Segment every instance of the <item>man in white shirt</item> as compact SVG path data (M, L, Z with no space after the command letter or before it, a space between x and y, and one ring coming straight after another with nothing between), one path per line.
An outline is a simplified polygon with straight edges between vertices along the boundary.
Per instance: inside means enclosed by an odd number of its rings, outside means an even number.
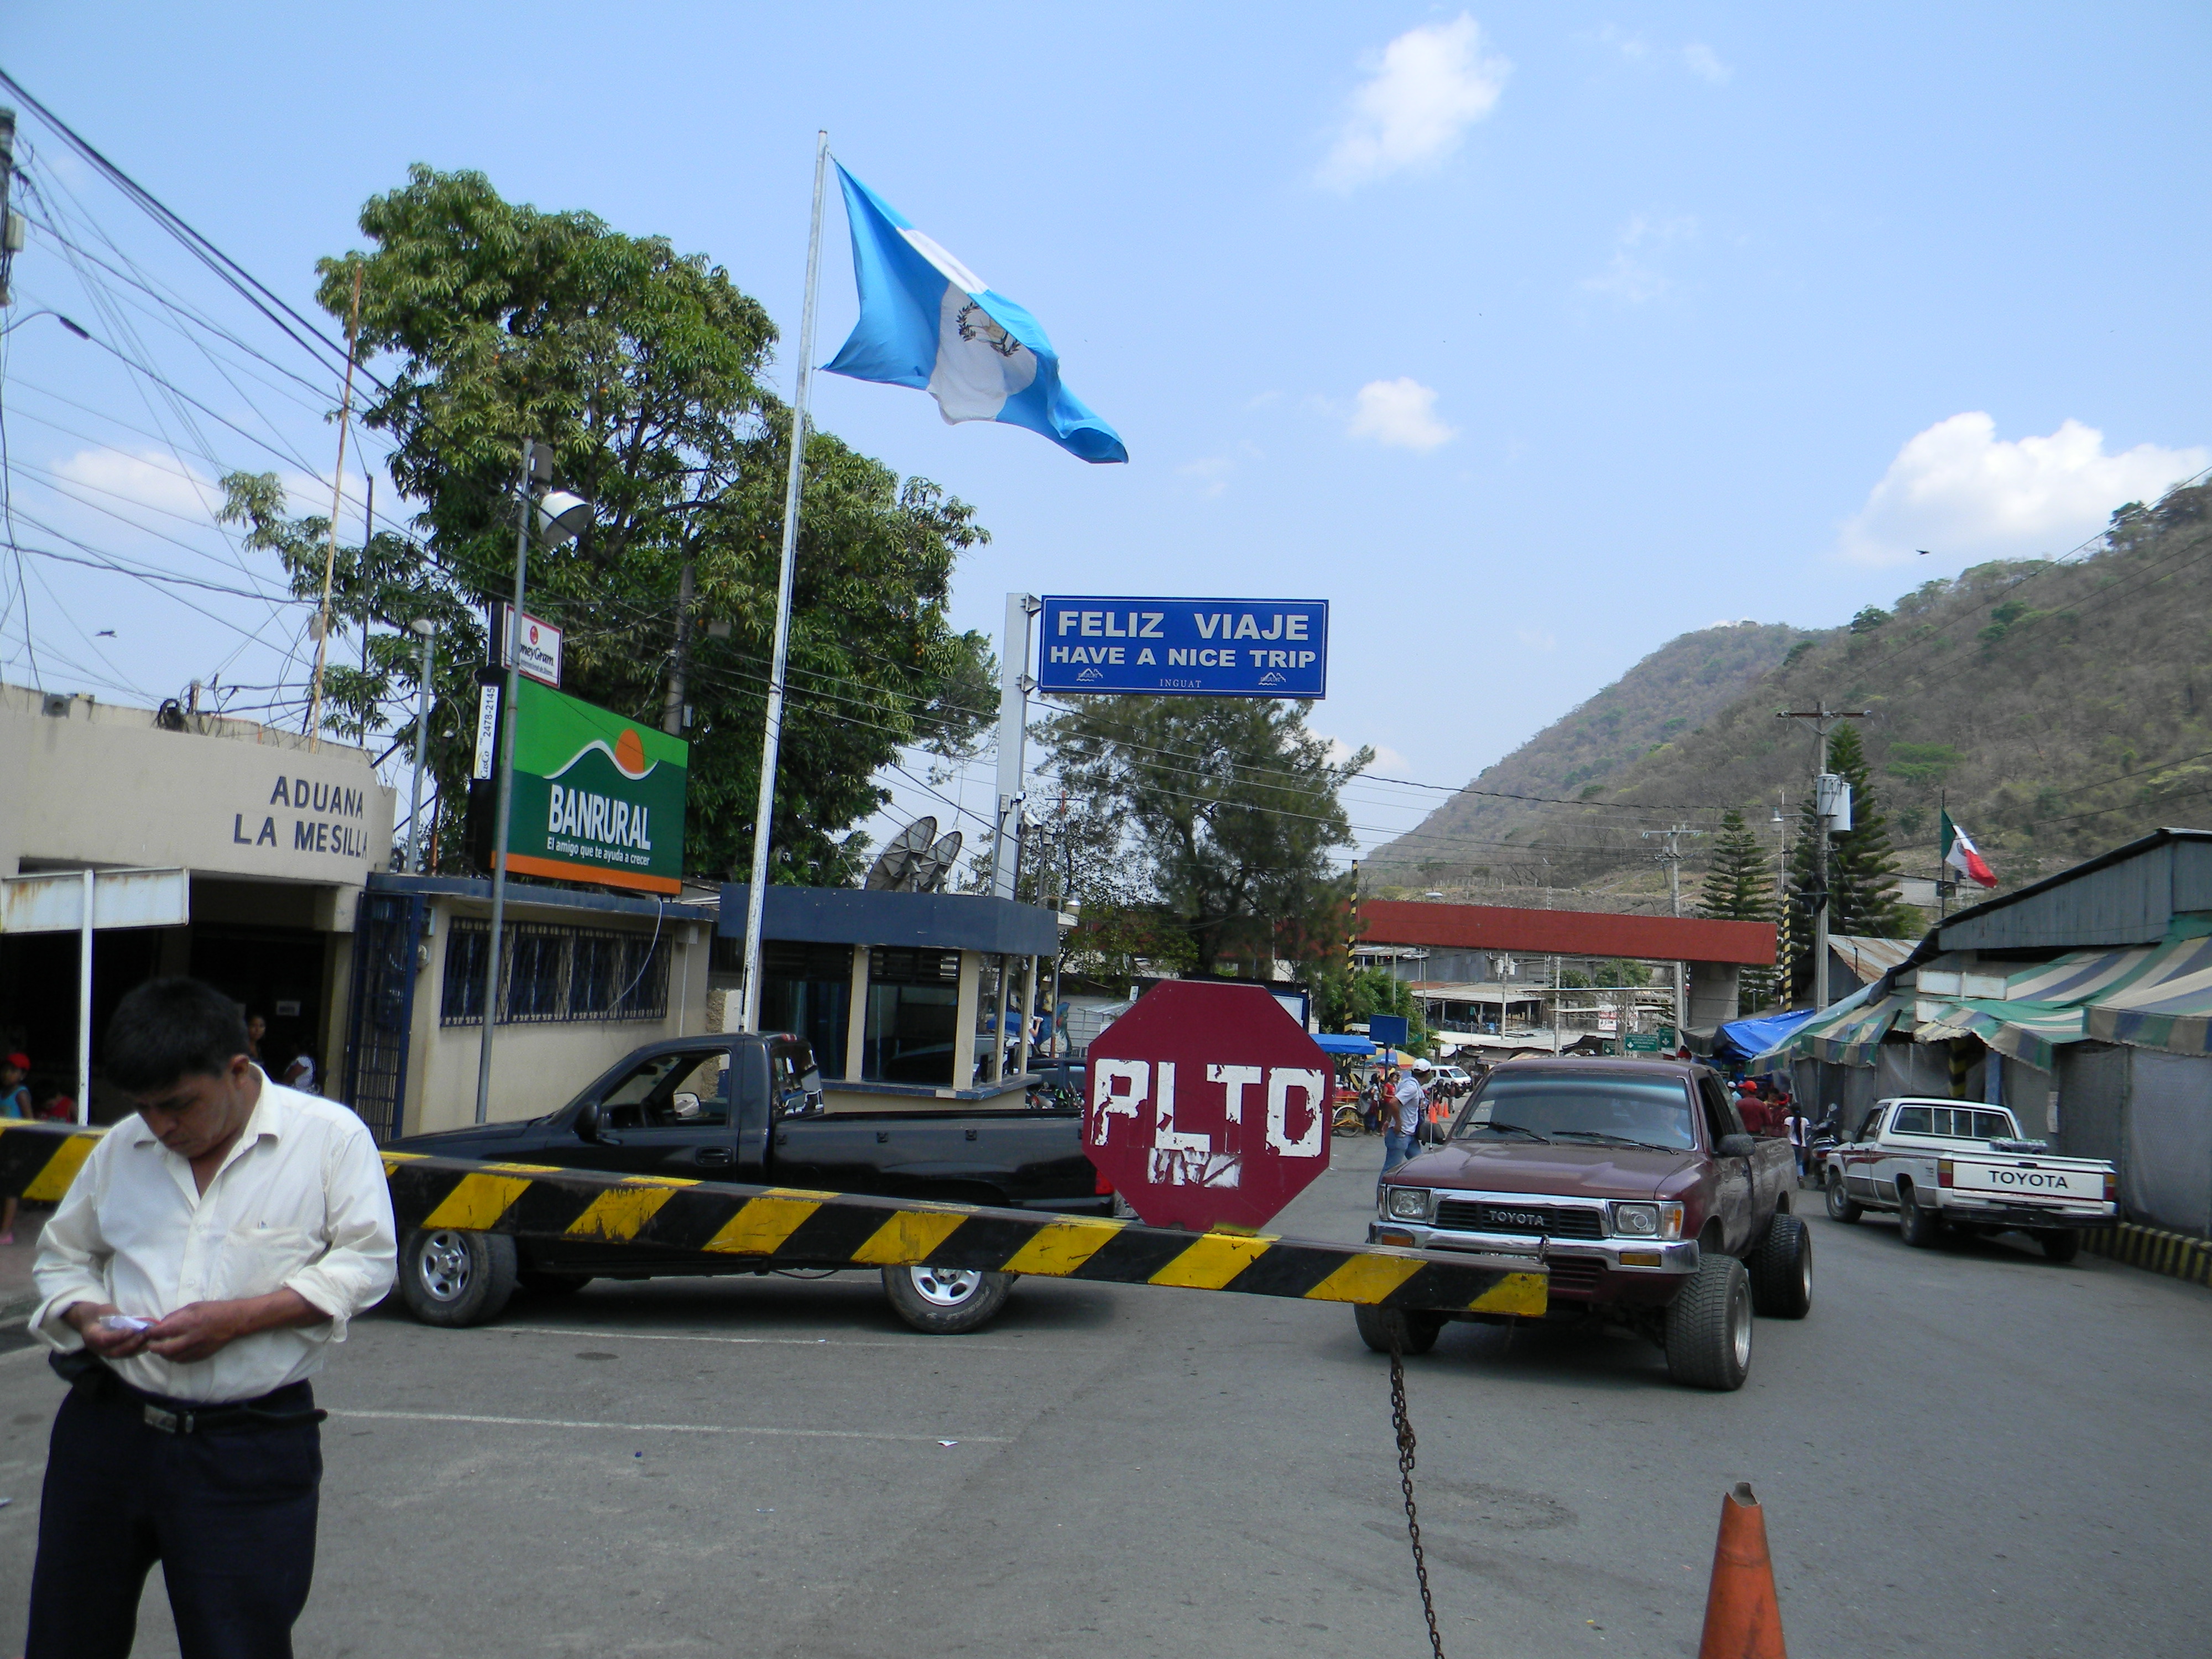
M1431 1101L1425 1084L1433 1069L1428 1060L1416 1059L1409 1071L1401 1076L1395 1086L1386 1120L1384 1158L1382 1173L1385 1176L1413 1156L1418 1148L1419 1128Z
M138 1108L101 1138L44 1231L33 1273L43 1298L29 1324L55 1351L50 1363L73 1384L55 1419L45 1481L25 1659L118 1659L131 1650L145 1574L160 1560L185 1656L284 1659L312 1578L321 1457L310 1378L356 1316L392 1285L397 1238L383 1169L366 1127L345 1108L271 1083L253 1062L238 1007L212 987L183 978L142 984L118 1006L102 1048L106 1074Z

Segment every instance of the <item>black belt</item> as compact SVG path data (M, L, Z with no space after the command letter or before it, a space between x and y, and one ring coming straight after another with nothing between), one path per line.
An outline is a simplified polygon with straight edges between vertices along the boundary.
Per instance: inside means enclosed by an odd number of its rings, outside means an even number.
M184 1401L155 1395L128 1383L94 1355L82 1351L49 1355L50 1367L88 1398L137 1407L143 1423L162 1432L178 1436L240 1426L274 1429L319 1425L328 1413L313 1406L312 1389L304 1379L247 1401L212 1403Z

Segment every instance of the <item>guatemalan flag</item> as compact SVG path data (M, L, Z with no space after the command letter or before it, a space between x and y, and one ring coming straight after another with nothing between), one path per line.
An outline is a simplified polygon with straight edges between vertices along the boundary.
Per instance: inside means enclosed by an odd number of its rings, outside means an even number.
M1127 451L1117 434L1061 384L1057 356L1037 320L1021 306L991 290L982 280L839 165L850 228L860 310L859 323L826 371L864 380L925 389L934 397L947 423L981 419L1023 427L1047 436L1081 459L1093 463L1127 462Z

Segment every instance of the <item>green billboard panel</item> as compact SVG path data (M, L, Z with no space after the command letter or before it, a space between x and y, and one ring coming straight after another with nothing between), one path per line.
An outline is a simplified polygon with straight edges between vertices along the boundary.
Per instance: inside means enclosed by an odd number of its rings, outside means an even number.
M513 805L506 860L511 872L669 894L680 890L690 745L647 726L575 699L526 677L518 684Z
M1661 1033L1630 1033L1625 1037L1624 1046L1626 1052L1632 1054L1656 1054L1662 1051L1662 1042Z

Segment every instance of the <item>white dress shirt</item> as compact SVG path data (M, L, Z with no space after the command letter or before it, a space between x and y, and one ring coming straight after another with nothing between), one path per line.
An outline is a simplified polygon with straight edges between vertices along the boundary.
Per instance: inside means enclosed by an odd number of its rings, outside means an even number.
M181 1364L148 1352L106 1362L128 1382L151 1394L208 1404L250 1399L319 1371L329 1344L344 1340L349 1318L381 1298L392 1285L397 1251L394 1219L383 1168L368 1127L346 1107L272 1083L263 1074L259 1097L240 1135L202 1194L188 1160L164 1146L137 1113L113 1126L92 1152L41 1235L33 1277L44 1300L30 1316L30 1329L59 1352L80 1349L83 1338L61 1315L75 1303L114 1304L125 1313L157 1319L194 1302L256 1297L288 1286L331 1317L326 1324L262 1331L234 1340L205 1360Z

